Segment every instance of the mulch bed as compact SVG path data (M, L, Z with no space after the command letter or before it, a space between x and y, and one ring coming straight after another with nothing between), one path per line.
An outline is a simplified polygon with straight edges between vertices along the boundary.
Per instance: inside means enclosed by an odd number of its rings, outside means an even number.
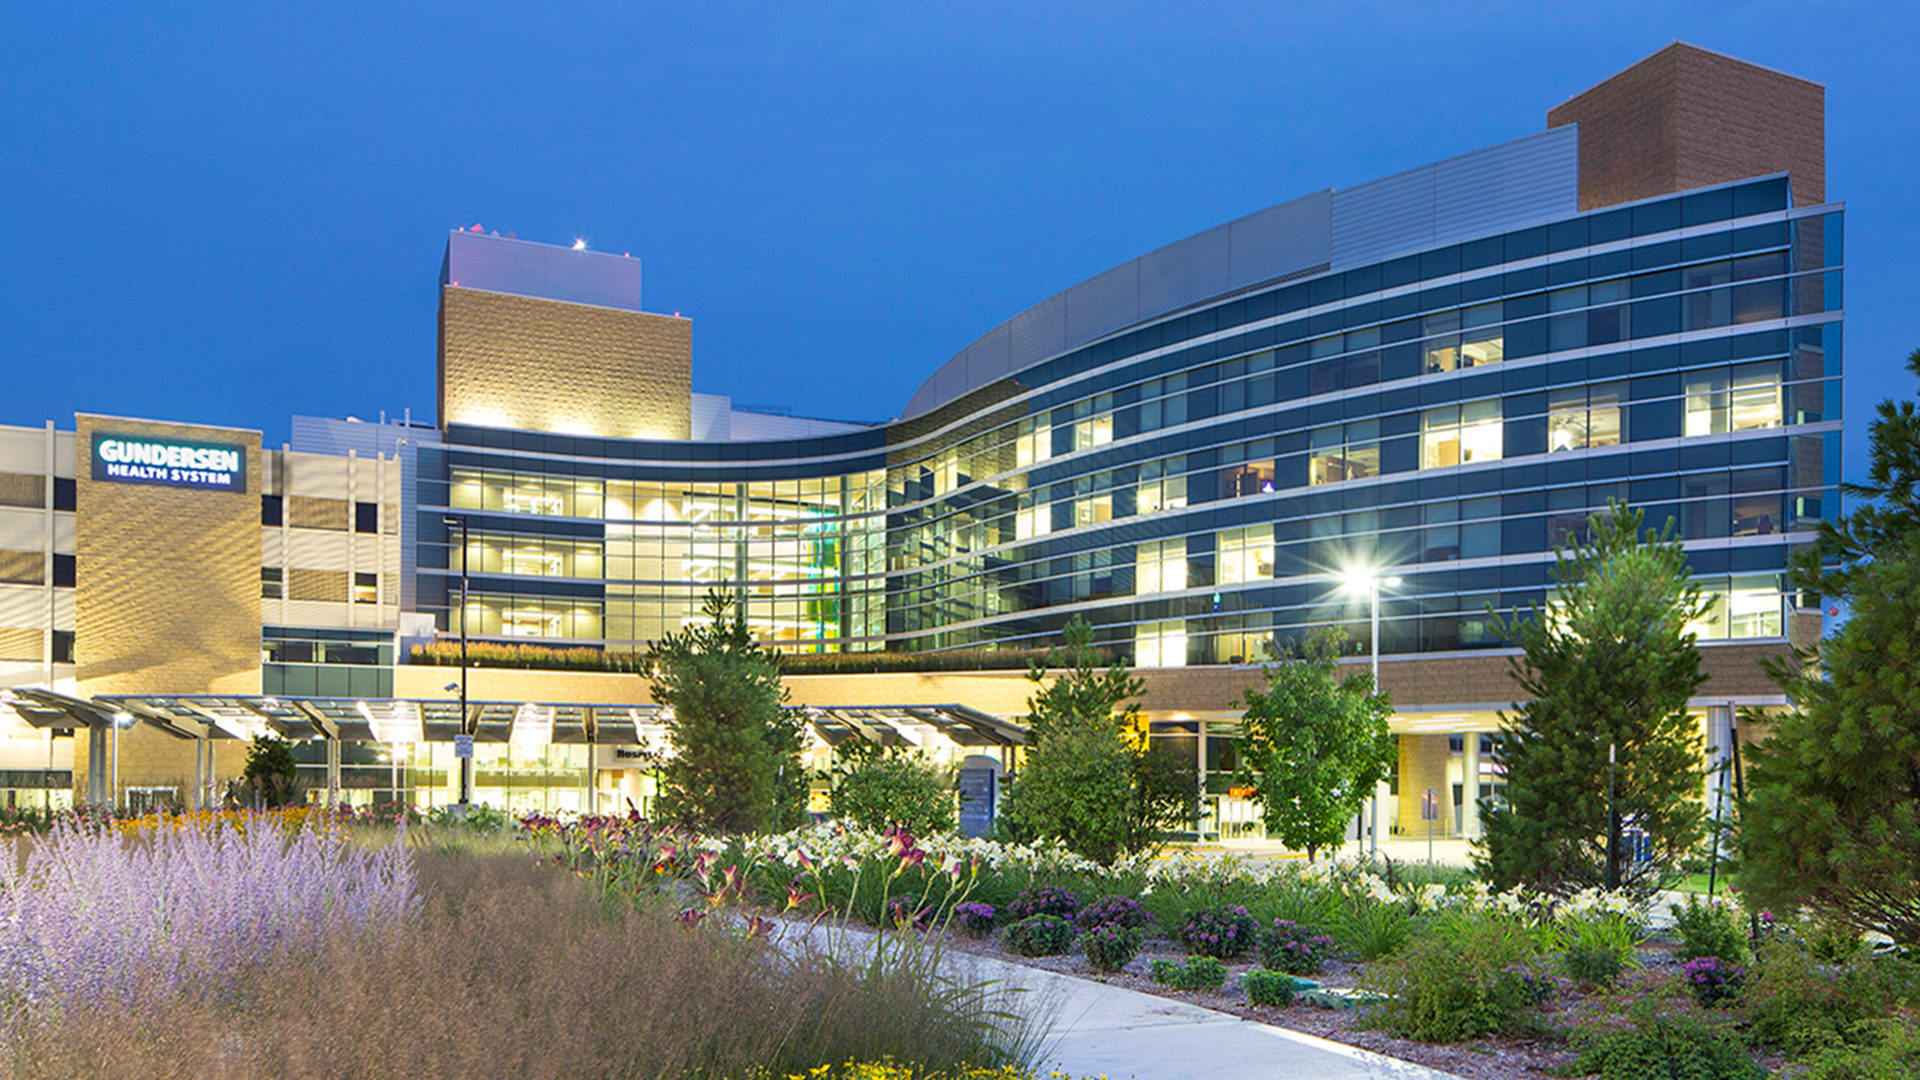
M1641 950L1646 971L1624 972L1617 990L1584 995L1563 978L1554 1002L1542 1011L1547 1032L1536 1038L1495 1037L1456 1044L1425 1043L1362 1027L1358 1010L1336 1010L1299 1002L1284 1008L1250 1005L1237 985L1238 974L1258 966L1256 960L1230 963L1227 984L1218 992L1175 991L1154 982L1146 975L1152 959L1186 960L1186 951L1163 939L1149 939L1138 956L1124 971L1110 975L1094 970L1080 954L1032 958L1008 953L992 940L968 938L956 933L948 942L952 948L1176 1000L1421 1064L1472 1080L1565 1080L1576 1057L1563 1036L1554 1032L1570 1025L1575 1015L1597 1009L1618 1013L1656 981L1667 981L1678 964L1667 950L1651 947ZM1331 988L1355 986L1357 965L1333 961L1314 979Z

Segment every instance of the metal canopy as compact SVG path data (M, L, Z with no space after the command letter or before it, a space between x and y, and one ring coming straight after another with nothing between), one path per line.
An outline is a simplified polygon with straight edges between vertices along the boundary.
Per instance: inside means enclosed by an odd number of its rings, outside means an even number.
M664 746L667 720L659 706L524 702L471 702L463 719L457 702L437 699L377 699L236 695L111 695L86 701L44 691L16 690L13 705L30 723L45 727L108 726L119 709L180 738L250 738L265 730L287 739L386 742L451 742L456 734L470 734L479 742L534 744ZM888 746L925 746L943 741L963 747L1024 745L1025 728L962 705L909 706L795 707L820 741L832 747L853 738Z

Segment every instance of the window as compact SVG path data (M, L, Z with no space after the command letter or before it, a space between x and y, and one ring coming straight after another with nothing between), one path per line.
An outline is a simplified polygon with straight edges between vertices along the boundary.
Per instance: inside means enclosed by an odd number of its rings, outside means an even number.
M1074 426L1074 446L1077 451L1112 442L1113 436L1113 419L1111 413L1104 414L1076 422Z
M1781 426L1783 415L1783 399L1779 362L1770 362L1692 373L1687 376L1684 429L1686 436L1715 434Z
M1187 418L1187 399L1183 392L1187 384L1187 374L1182 373L1142 383L1139 430L1144 432L1185 423Z
M76 556L71 554L56 554L52 558L52 584L56 587L74 587L76 583Z
M75 478L57 477L54 480L54 510L59 511L74 511L76 507L77 495Z
M1016 437L1016 466L1023 467L1047 460L1052 455L1052 437L1051 428L1045 418L1022 420L1018 426Z
M378 503L366 502L357 502L354 504L355 520L354 532L358 533L375 534L379 533L380 509Z
M1112 497L1109 492L1075 501L1074 507L1076 527L1107 522L1112 519Z
M56 663L75 663L74 654L75 632L68 630L53 630L52 635L52 660Z
M374 573L356 572L354 576L353 602L357 604L378 604L378 575Z
M1273 555L1272 528L1269 524L1219 532L1216 539L1216 581L1223 585L1258 580L1270 580L1273 576Z
M1688 623L1686 628L1702 640L1747 639L1783 636L1785 600L1774 575L1736 575L1702 584L1703 599L1708 603L1707 611L1698 619Z
M1311 457L1309 463L1309 483L1315 486L1378 475L1379 469L1378 421L1360 421L1317 429L1311 435Z
M1185 667L1187 658L1187 637L1184 621L1171 621L1141 625L1136 631L1135 648L1135 667Z
M279 568L261 568L261 597L269 599L278 599L283 597L284 593L283 571Z
M1554 452L1618 445L1624 440L1622 403L1624 396L1624 384L1608 383L1589 386L1571 387L1550 391L1549 399L1548 450Z
M1501 304L1493 303L1458 311L1436 313L1422 320L1423 333L1435 335L1425 342L1425 372L1436 373L1497 363L1504 359L1504 333L1497 323L1500 317Z
M1017 510L1015 518L1015 540L1023 540L1047 535L1052 530L1052 506L1041 501L1038 505L1027 505Z
M1422 468L1432 469L1501 459L1503 445L1501 400L1488 399L1454 406L1445 406L1427 410L1422 417Z
M1246 461L1221 470L1219 493L1221 498L1232 498L1263 493L1272 493L1275 489L1275 466L1272 460Z
M1140 514L1156 513L1163 510L1181 508L1187 506L1187 476L1181 475L1186 467L1184 456L1146 463L1141 468L1141 478L1136 495L1136 512Z
M283 500L281 496L263 495L261 499L261 525L277 527L283 524Z
M1185 538L1145 543L1138 546L1136 554L1136 594L1143 595L1187 588L1187 563Z

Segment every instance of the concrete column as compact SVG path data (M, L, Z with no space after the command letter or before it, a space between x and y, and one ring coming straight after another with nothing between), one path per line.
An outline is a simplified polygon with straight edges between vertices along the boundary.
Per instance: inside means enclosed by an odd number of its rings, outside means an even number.
M336 806L339 800L341 755L339 740L328 738L325 742L326 750L326 772L327 792L326 801L329 808Z
M1373 840L1369 851L1376 849L1379 841L1390 836L1389 831L1391 823L1389 804L1393 797L1390 784L1384 779L1375 784L1372 805L1372 818Z
M1463 734L1462 836L1475 840L1481 836L1478 802L1480 783L1480 741L1483 733L1476 731L1468 731Z
M1197 804L1195 822L1196 842L1204 842L1204 825L1206 816L1208 759L1206 721L1201 719L1196 721Z
M1400 738L1400 758L1399 811L1400 835L1412 839L1425 839L1429 825L1422 817L1422 798L1427 789L1433 790L1438 801L1439 816L1432 822L1434 838L1443 839L1451 836L1450 785L1449 770L1450 754L1447 734L1402 734Z

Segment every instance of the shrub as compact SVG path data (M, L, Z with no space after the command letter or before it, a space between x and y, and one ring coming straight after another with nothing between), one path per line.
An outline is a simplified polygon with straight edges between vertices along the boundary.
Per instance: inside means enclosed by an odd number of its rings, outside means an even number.
M1239 905L1225 905L1188 912L1176 937L1193 954L1221 959L1234 959L1256 945L1258 926L1246 908Z
M1248 1002L1254 1005L1278 1007L1286 1007L1292 1004L1297 984L1293 975L1279 971L1256 969L1246 973L1243 984Z
M1083 930L1105 925L1116 925L1143 930L1155 917L1136 900L1122 896L1108 895L1080 909L1075 921Z
M1863 1022L1893 1014L1902 1001L1920 1000L1920 964L1892 956L1866 957L1835 969L1816 964L1816 957L1787 940L1773 939L1762 943L1743 996L1753 1043L1797 1057L1823 1047L1857 1042L1875 1032L1862 1026Z
M1209 957L1192 957L1186 963L1164 960L1151 961L1149 973L1153 981L1174 989L1192 991L1217 991L1225 984L1226 968L1219 960Z
M1037 915L1047 915L1069 920L1075 918L1082 905L1077 895L1065 888L1054 886L1042 886L1025 890L1006 906L1006 916L1010 921L1019 922Z
M1539 979L1521 974L1530 971L1535 952L1533 942L1524 929L1503 920L1482 917L1445 924L1438 931L1416 939L1398 958L1371 966L1361 977L1362 987L1386 996L1366 1017L1365 1022L1424 1042L1454 1042L1526 1028L1538 1003Z
M1726 963L1717 956L1701 956L1687 961L1683 967L1684 978L1697 1001L1704 1007L1712 1007L1734 1000L1739 996L1745 980L1746 968Z
M1103 924L1086 931L1080 938L1080 945L1087 960L1096 969L1103 972L1116 972L1121 970L1137 956L1144 935L1140 929L1117 924Z
M1574 1070L1583 1073L1597 1073L1597 1080L1646 1080L1650 1077L1676 1077L1691 1080L1764 1080L1768 1072L1753 1061L1732 1031L1683 1013L1661 1011L1651 1000L1634 1008L1634 1026L1619 1030L1577 1032L1574 1045L1581 1051Z
M1006 928L1003 941L1010 951L1023 956L1050 956L1063 954L1071 948L1075 935L1072 925L1064 919L1053 915L1039 914L1018 921Z
M1270 970L1297 975L1310 975L1320 972L1335 944L1332 938L1287 919L1277 919L1259 935L1259 949L1263 965Z
M1731 907L1710 901L1703 902L1689 893L1685 906L1673 908L1674 929L1680 940L1679 957L1684 960L1713 956L1731 966L1743 966L1751 962L1752 957L1747 929L1741 925L1739 917Z
M994 927L996 914L995 909L988 904L970 901L954 905L953 916L963 932L972 937L982 938L991 934Z
M1618 955L1612 950L1590 946L1576 945L1566 950L1563 959L1568 976L1585 987L1610 987L1617 981L1622 966Z
M1920 1031L1911 1020L1888 1018L1860 1023L1854 1027L1852 1044L1827 1047L1807 1059L1801 1080L1907 1080L1920 1075Z
M854 739L843 743L836 750L829 805L834 816L876 831L895 825L919 835L950 832L954 828L956 803L950 779L932 763L899 750Z
M288 742L272 734L265 734L252 741L237 791L231 793L238 804L260 808L274 808L299 804L305 802L305 793L298 774L298 765Z

